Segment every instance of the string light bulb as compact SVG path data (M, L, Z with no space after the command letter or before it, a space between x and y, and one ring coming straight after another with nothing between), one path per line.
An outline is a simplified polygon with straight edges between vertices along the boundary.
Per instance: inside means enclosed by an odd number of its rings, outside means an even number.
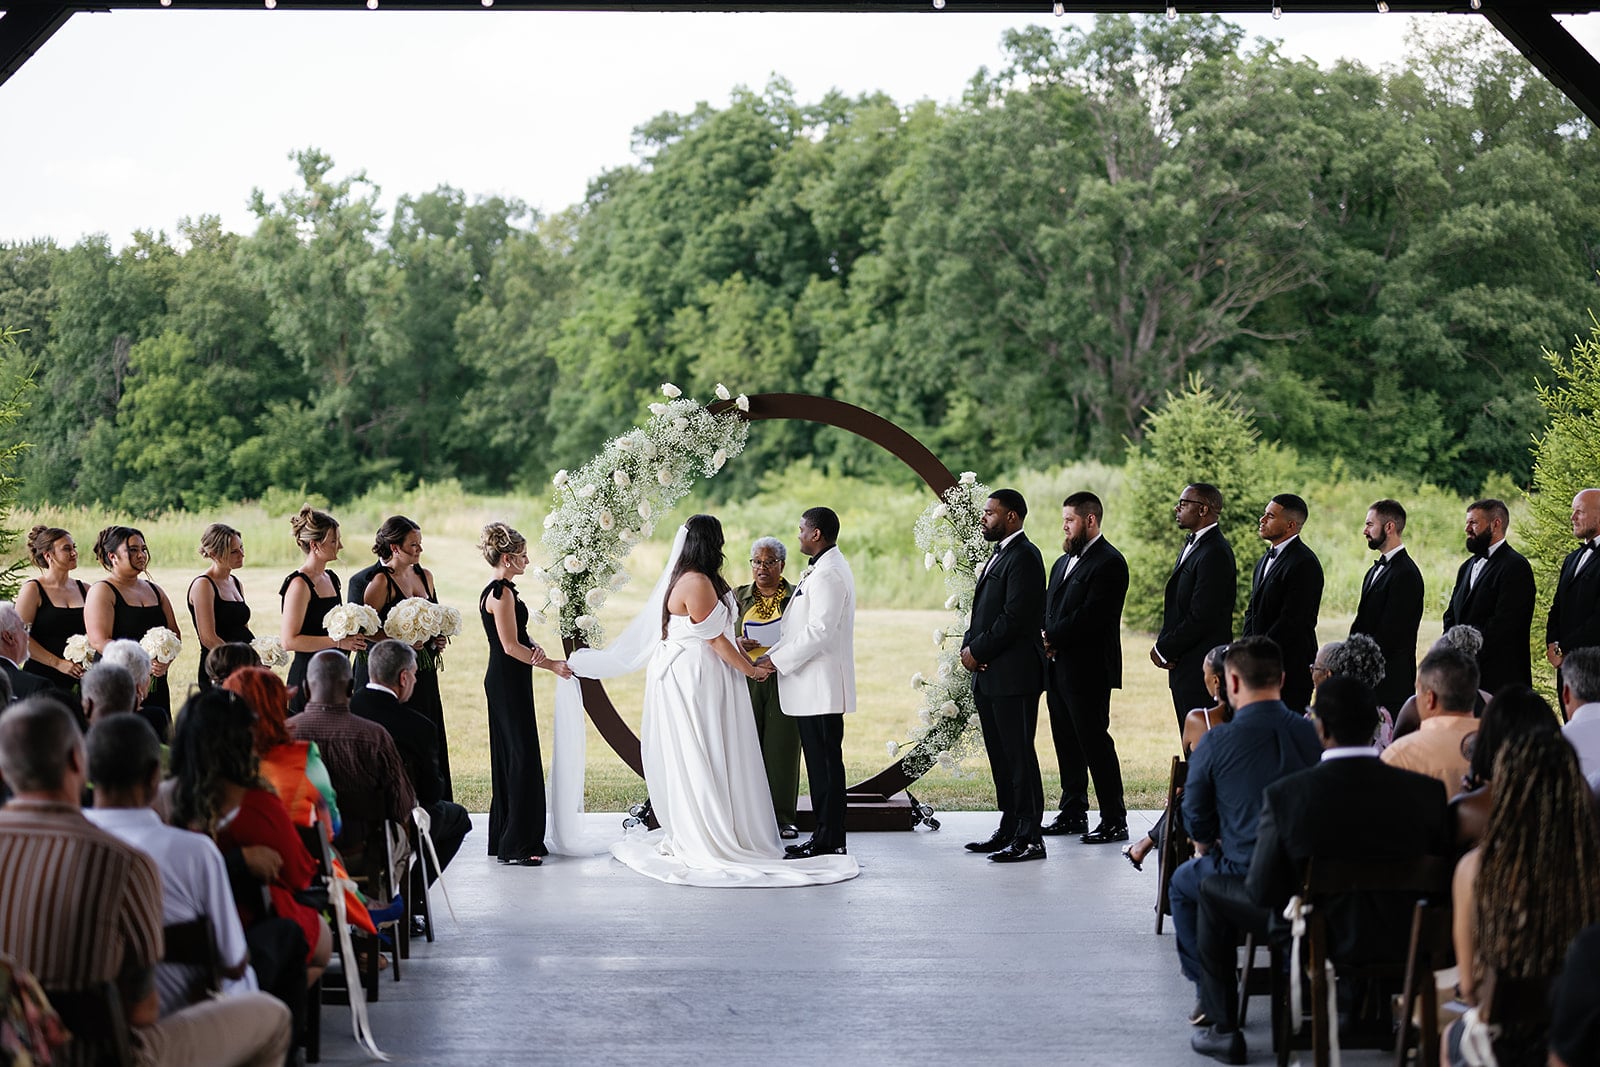
M946 0L932 0L932 5L935 10L944 10L946 4Z
M271 10L275 9L277 5L277 0L264 0L264 5L266 9Z
M173 0L160 0L161 7L170 7Z
M379 5L379 0L366 0L366 7L370 10L377 10Z
M1470 6L1472 10L1476 11L1481 9L1482 4L1482 0L1470 0Z
M1064 3L1060 0L1056 0L1053 6L1053 13L1057 18L1064 17L1065 13Z
M1176 21L1178 17L1178 14L1174 4L1169 2L1166 8L1166 17L1168 21Z
M1377 0L1376 9L1379 14L1385 14L1389 13L1389 6L1386 0Z
M1282 10L1281 3L1275 2L1272 7L1271 16L1274 20L1280 20L1282 16Z

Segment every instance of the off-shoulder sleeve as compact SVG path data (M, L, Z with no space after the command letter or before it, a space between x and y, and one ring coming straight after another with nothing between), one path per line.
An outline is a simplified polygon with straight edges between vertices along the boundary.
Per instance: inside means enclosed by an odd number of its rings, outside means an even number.
M697 623L692 621L688 623L689 634L697 638L709 641L726 634L729 624L730 612L725 600L720 600L706 618Z

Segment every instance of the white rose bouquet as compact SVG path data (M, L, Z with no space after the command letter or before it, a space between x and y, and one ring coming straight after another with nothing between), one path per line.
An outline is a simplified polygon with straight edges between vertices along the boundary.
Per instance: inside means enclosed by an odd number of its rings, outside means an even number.
M263 635L253 639L251 645L263 665L270 668L282 666L288 663L290 658L281 641L276 635Z
M68 637L62 654L63 658L72 663L85 668L92 664L98 657L98 653L89 644L85 634L75 634Z
M183 645L178 634L165 627L153 627L144 634L139 643L142 649L151 656L152 660L164 664L170 664L179 656Z
M375 635L383 627L375 610L363 604L342 604L333 608L324 616L323 625L329 637L336 641L355 634Z
M384 623L384 631L390 637L411 645L417 649L420 669L442 669L442 648L436 646L439 639L447 639L461 633L462 616L458 610L436 604L424 598L412 597L401 601L391 609Z

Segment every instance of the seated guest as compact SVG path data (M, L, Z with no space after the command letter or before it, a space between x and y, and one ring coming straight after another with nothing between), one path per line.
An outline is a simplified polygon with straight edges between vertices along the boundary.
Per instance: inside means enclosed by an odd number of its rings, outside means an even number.
M164 707L147 707L147 700L152 688L152 659L137 641L123 638L109 641L102 650L99 662L116 664L125 668L134 677L139 703L138 713L156 728L159 736L167 736L171 724L169 710Z
M141 1064L276 1067L284 1062L290 1039L290 1013L283 1005L260 992L209 1000L161 1018L153 973L162 953L162 889L156 864L150 857L91 824L77 805L87 779L85 746L68 705L42 694L0 712L0 769L17 793L0 814L0 950L28 968L47 989L82 990L107 981L116 983Z
M1377 694L1380 690L1386 673L1386 663L1382 649L1374 638L1357 632L1345 640L1328 643L1319 651L1312 670L1315 677L1318 673L1318 667L1322 668L1321 679L1332 677L1351 677ZM1374 736L1374 746L1380 752L1391 743L1393 736L1393 718L1389 710L1380 704L1377 709L1380 721Z
M1583 930L1569 948L1561 976L1556 987L1549 1037L1549 1067L1577 1067L1584 1064L1600 1063L1600 924Z
M315 742L294 739L287 726L290 693L281 679L271 670L259 666L239 668L228 673L219 686L242 697L255 716L253 730L255 751L260 761L261 772L283 803L295 826L310 826L319 820L330 828L330 838L338 833L340 824L336 790Z
M1592 789L1600 788L1600 647L1582 647L1565 652L1560 669L1561 691L1559 695L1568 719L1563 733L1578 755L1582 770Z
M1560 729L1560 722L1549 704L1529 687L1517 682L1503 687L1490 701L1480 718L1463 790L1452 799L1451 806L1454 815L1458 847L1464 850L1479 843L1486 829L1493 798L1492 768L1499 751L1512 738L1530 733L1556 734Z
M1317 765L1281 778L1264 788L1255 846L1247 876L1219 874L1202 882L1198 933L1203 966L1202 1005L1213 1024L1191 1038L1194 1050L1235 1064L1247 1061L1244 1036L1237 1026L1236 947L1242 932L1266 935L1269 917L1281 914L1291 897L1300 891L1306 865L1313 859L1406 859L1426 855L1453 856L1448 807L1442 787L1430 777L1384 765L1371 742L1379 720L1375 697L1368 687L1348 676L1330 676L1315 692L1315 722L1323 750ZM1414 902L1366 898L1330 902L1331 956L1337 961L1360 963L1405 957Z
M1226 693L1236 711L1231 721L1213 727L1191 756L1182 805L1183 818L1198 855L1177 868L1171 881L1170 898L1176 944L1184 975L1199 986L1203 972L1197 939L1197 915L1202 881L1216 874L1245 875L1255 847L1262 794L1267 785L1317 762L1321 749L1316 730L1304 716L1290 710L1280 699L1284 663L1276 643L1265 637L1250 637L1231 644L1225 658ZM1198 1002L1189 1019L1193 1023L1216 1022Z
M136 713L139 705L139 695L134 677L126 668L115 663L101 660L89 668L79 680L83 718L91 726L100 719L121 713Z
M1430 775L1441 782L1450 797L1462 790L1474 736L1480 726L1473 712L1479 679L1477 661L1465 652L1451 648L1436 648L1423 659L1418 669L1415 697L1422 724L1416 732L1396 739L1382 754L1381 758L1390 765Z
M349 708L354 685L349 661L341 651L325 650L311 657L306 676L310 697L303 711L287 720L288 731L295 739L316 742L339 800L344 821L343 837L359 848L367 830L366 821L388 819L403 827L408 826L416 798L402 761L390 735L376 723L354 716Z
M214 687L220 685L236 670L246 667L262 667L262 662L259 655L251 645L243 642L228 642L210 649L205 655L205 670Z
M1591 794L1571 746L1550 733L1534 733L1514 738L1503 746L1495 761L1493 806L1482 844L1466 853L1458 863L1453 883L1453 932L1462 1000L1476 1006L1484 979L1493 971L1497 989L1513 979L1534 982L1557 976L1569 945L1582 929L1600 920L1600 835ZM1489 1004L1490 1014L1499 1032L1492 1045L1500 1067L1544 1064L1549 1015L1524 1005L1518 1012L1495 1012ZM1442 1063L1467 1064L1461 1047L1465 1023L1459 1019L1446 1030Z
M95 808L85 813L91 822L154 859L161 879L163 924L174 925L205 917L212 924L226 995L256 989L254 974L248 974L248 948L232 898L224 859L208 836L165 825L152 807L161 779L160 742L147 722L132 713L102 714L87 737L89 779L94 785ZM161 963L155 975L163 1017L187 1006L198 973L194 967Z
M440 868L448 866L472 825L465 807L443 799L443 783L435 754L438 732L431 721L406 705L416 683L417 660L414 648L391 638L370 647L368 658L369 682L351 698L351 713L379 725L390 735L399 753L419 805L428 814L429 833ZM429 882L437 874L429 866Z
M1447 629L1430 647L1430 651L1448 648L1457 649L1473 657L1475 662L1483 646L1483 635L1474 626L1459 624ZM1420 718L1414 693L1403 704L1395 716L1394 738L1398 738L1415 732L1420 727ZM1480 714L1493 694L1479 689L1474 702L1474 714Z
M52 688L46 680L21 669L29 658L28 629L11 601L0 601L0 666L10 682L13 700L19 700L35 693Z

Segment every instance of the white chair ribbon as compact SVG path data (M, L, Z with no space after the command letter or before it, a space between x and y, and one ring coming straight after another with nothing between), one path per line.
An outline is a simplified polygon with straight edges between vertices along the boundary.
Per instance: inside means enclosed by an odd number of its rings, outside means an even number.
M365 992L360 977L360 969L350 935L345 894L356 892L357 888L353 881L329 873L328 886L335 913L335 925L346 970L345 978L351 1011L353 1034L358 1043L366 1048L374 1058L386 1062L390 1059L376 1044L367 1014ZM356 967L354 981L349 971L350 967ZM379 951L375 944L373 951Z
M1306 916L1314 909L1311 904L1297 894L1292 896L1281 916L1290 923L1292 937L1289 974L1290 1021L1291 1033L1297 1033L1301 1030L1304 1010L1302 987L1301 947L1306 931ZM1327 995L1326 1011L1330 1048L1330 1061L1333 1067L1339 1067L1342 1061L1338 1030L1336 973L1331 961L1324 960Z
M423 868L423 886L422 891L425 895L429 892L427 875L428 871L428 861L431 860L436 882L444 897L452 921L458 929L460 925L451 903L440 863L430 834L431 820L426 810L419 805L413 808L412 816L418 828L423 847L419 861Z

